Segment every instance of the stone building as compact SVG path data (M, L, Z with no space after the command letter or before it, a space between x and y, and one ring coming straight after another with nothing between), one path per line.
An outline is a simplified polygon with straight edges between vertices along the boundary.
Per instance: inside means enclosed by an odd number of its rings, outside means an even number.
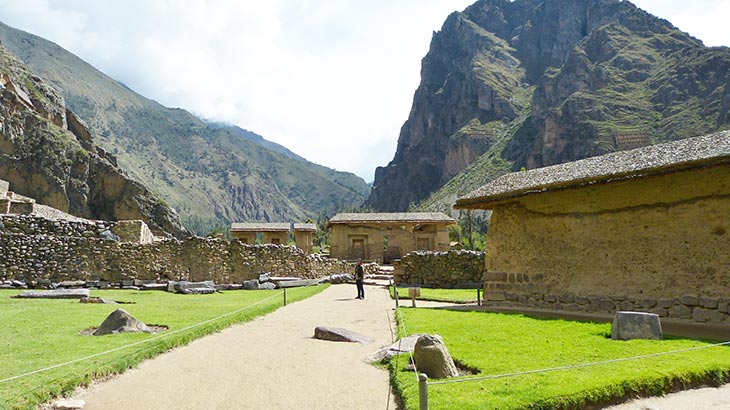
M256 240L256 234L258 233L263 235L262 243L269 244L286 245L288 242L288 235L291 227L289 223L264 223L254 222L252 223L232 223L230 231L232 239L236 239L246 244L255 244Z
M565 309L610 311L628 307L655 310L663 316L707 320L706 309L727 309L730 284L730 130L719 133L595 157L564 164L505 175L459 199L454 206L459 209L487 209L493 211L486 247L485 297L499 303Z
M443 213L340 213L331 218L326 226L332 229L330 251L330 255L335 258L351 260L361 258L367 260L374 260L385 263L390 263L393 259L397 259L411 251L420 250L445 251L449 250L449 243L448 226L457 222Z
M317 229L316 225L313 223L293 223L293 229L296 245L296 246L304 251L309 254L313 253L312 252L313 244L313 236Z

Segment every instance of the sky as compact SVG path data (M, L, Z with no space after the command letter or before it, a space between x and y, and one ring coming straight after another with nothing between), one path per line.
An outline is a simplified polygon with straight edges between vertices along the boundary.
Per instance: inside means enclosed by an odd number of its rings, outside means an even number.
M473 0L125 0L0 0L0 21L58 43L113 78L166 106L184 108L203 118L235 124L282 145L313 162L343 171L353 172L371 183L376 166L386 166L395 153L399 132L410 111L413 95L420 81L420 62L427 52L431 38L451 12L465 9ZM730 30L725 19L730 15L730 0L635 0L634 4L668 21L711 46L730 46Z

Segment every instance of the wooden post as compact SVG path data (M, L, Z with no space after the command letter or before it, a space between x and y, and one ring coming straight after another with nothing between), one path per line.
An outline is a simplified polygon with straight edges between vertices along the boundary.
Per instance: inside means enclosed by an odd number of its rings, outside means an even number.
M283 296L284 300L283 303L285 307L287 304L287 299L286 288L284 288L283 291Z
M419 376L419 410L428 410L428 384L427 382L428 378L426 374L422 373Z

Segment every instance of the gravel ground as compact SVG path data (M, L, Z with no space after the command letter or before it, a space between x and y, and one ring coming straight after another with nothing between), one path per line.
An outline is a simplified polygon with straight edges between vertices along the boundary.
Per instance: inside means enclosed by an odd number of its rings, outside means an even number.
M386 370L366 363L366 357L392 341L391 325L393 317L392 304L385 289L370 286L366 288L366 300L357 300L355 285L334 285L316 296L290 305L247 323L234 326L147 361L118 377L95 385L74 397L86 401L85 410L111 410L144 409L148 410L211 409L396 409L394 398L389 391L389 377ZM342 327L369 337L373 342L366 344L321 341L312 337L316 326Z

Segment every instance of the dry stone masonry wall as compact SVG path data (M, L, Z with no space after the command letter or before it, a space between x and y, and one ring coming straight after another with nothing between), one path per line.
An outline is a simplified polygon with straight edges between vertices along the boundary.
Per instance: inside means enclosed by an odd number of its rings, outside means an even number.
M313 279L353 271L352 267L338 260L307 254L295 247L272 245L248 245L240 242L192 237L183 241L171 239L150 243L122 242L114 232L115 222L94 221L89 223L51 220L27 215L0 215L0 279L8 280L15 279L31 284L77 280L121 283L137 280L163 281L168 280L213 281L217 283L240 283L245 280L258 278L260 273L269 272L274 276L294 276Z
M394 265L394 279L397 284L419 285L423 287L440 288L476 287L481 283L483 274L485 259L485 254L480 252L456 250L445 252L428 252L422 251L410 252Z

